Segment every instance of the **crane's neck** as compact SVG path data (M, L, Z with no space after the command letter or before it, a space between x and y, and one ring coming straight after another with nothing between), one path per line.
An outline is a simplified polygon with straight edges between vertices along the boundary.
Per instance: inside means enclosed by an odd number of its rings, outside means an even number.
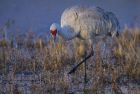
M67 26L63 26L65 27L60 27L58 31L58 34L64 38L66 40L70 40L77 37L79 34L79 32L74 32L74 30Z

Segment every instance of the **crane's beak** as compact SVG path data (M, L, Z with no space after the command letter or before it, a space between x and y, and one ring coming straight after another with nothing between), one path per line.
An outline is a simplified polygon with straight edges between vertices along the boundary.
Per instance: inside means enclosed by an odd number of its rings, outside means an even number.
M53 30L49 31L51 32L54 42L56 41L56 38L57 30Z

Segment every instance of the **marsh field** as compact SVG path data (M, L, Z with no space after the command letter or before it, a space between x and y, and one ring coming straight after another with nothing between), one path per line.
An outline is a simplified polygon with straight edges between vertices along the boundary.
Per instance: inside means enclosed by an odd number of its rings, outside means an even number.
M0 94L140 94L140 11L139 13L140 5L140 0L74 0L0 0ZM95 43L93 45L94 50L93 56L86 60L86 83L85 80L85 69L84 63L80 65L74 73L68 74L77 64L84 59L80 56L78 48L75 45L76 39L68 41L64 41L62 37L57 37L58 41L57 40L55 44L49 32L50 25L54 22L60 23L61 15L65 9L75 5L85 5L98 7L98 6L106 10L114 13L120 22L121 30L119 37L113 37L115 38L107 37L103 40L97 38ZM90 53L90 47L88 43L86 45L87 57Z
M74 40L70 41L65 41L60 37L56 45L54 45L54 41L50 40L46 42L45 39L40 38L36 38L33 32L31 31L26 32L26 34L18 34L9 39L6 38L6 33L2 33L3 35L0 40L0 94L140 94L140 29L136 28L129 28L125 27L121 32L119 38L112 38L108 37L105 42L100 40L96 42L96 46L94 46L94 55L86 61L87 67L87 83L84 82L84 75L83 64L74 72L76 73L68 74L71 69L81 61L81 57L78 56L77 52L77 48L74 48L73 43ZM1 32L5 32L3 28L1 28Z

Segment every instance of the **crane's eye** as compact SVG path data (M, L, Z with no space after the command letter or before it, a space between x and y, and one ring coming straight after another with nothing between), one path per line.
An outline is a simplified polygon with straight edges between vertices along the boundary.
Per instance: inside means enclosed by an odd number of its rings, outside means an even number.
M57 32L56 28L55 30L51 30L51 34L54 36L56 36Z

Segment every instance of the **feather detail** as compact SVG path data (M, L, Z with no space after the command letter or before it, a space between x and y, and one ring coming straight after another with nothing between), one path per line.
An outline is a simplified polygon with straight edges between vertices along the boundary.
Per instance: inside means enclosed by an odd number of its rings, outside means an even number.
M64 38L66 40L70 40L78 36L79 34L79 32L74 32L72 28L68 26L65 26L60 28L62 29L57 33Z

